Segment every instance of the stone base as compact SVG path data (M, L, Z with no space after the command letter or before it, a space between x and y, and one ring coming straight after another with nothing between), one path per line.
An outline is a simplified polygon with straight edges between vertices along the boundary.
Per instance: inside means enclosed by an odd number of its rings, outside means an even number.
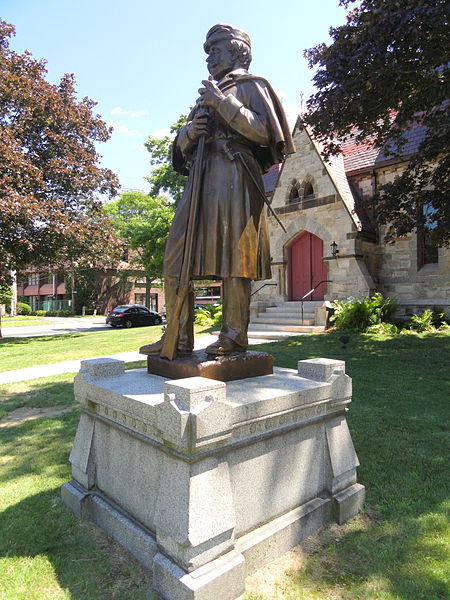
M165 600L232 600L244 593L246 577L297 545L307 537L335 518L340 523L355 515L362 506L364 498L364 486L357 484L331 498L316 498L235 540L235 549L188 573L181 568L167 556L159 552L157 541L153 533L139 524L131 517L115 506L101 492L89 492L73 480L62 486L62 500L77 516L90 519L131 553L146 568L153 572L153 588Z
M351 397L351 384L343 362L318 358L299 362L297 371L274 367L273 374L224 383L204 377L165 380L157 375L149 376L144 369L124 371L124 363L111 359L83 360L80 373L75 380L75 395L82 412L71 455L72 480L62 486L62 500L78 517L90 519L132 553L141 564L153 572L153 587L163 600L232 600L245 592L245 577L294 547L318 529L334 520L341 523L357 514L364 501L364 486L356 482L357 458L345 417Z
M188 355L182 355L170 361L157 355L147 357L147 369L149 374L157 375L172 379L181 379L198 376L212 379L223 382L272 374L273 370L273 357L266 353L249 351L213 358L206 354L205 350L198 350Z

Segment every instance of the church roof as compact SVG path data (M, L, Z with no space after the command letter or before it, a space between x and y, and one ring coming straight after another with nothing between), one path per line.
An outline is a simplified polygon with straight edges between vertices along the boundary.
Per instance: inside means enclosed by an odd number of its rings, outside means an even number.
M325 167L337 190L353 219L358 229L373 230L373 226L363 203L359 197L356 188L349 182L349 177L369 171L382 166L405 160L416 153L426 134L426 127L419 125L412 127L404 133L405 143L398 152L398 146L392 144L390 152L385 152L374 146L373 139L367 138L361 142L356 140L357 131L347 137L341 145L342 153L337 156L333 156L327 161L323 161ZM263 176L264 189L267 195L272 195L276 187L282 168L282 164L272 166ZM321 146L313 137L310 130L305 128L317 152L321 156ZM305 127L299 118L295 127Z
M356 141L356 132L352 135L348 136L341 145L344 161L345 171L348 176L357 172L368 170L382 166L384 164L395 162L409 157L417 152L421 143L424 139L426 134L426 127L422 125L415 125L404 132L405 143L399 152L397 144L392 144L390 148L391 152L385 152L374 146L373 139L368 138L360 142Z

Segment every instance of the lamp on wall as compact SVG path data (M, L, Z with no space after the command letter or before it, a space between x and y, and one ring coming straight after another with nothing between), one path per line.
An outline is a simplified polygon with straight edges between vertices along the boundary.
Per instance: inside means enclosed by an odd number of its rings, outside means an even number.
M331 254L333 258L337 258L337 256L339 253L339 251L337 243L334 240L330 245L331 250Z

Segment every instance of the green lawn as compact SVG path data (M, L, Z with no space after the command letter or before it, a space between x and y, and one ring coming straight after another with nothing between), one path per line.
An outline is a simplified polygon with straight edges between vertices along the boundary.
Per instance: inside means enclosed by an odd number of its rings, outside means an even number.
M161 336L163 326L108 329L103 331L81 332L70 334L43 336L24 338L18 338L9 337L0 339L0 372L16 369L71 360L90 358L138 350L141 346L158 340ZM196 327L196 335L200 335L210 330L204 327Z
M241 600L427 600L446 600L450 594L449 519L448 419L450 392L450 333L411 334L394 337L352 334L349 344L343 349L336 333L304 336L256 347L273 353L276 364L294 368L298 360L320 356L346 360L346 371L353 379L354 396L347 419L361 464L358 478L367 488L367 501L363 514L333 531L337 531L320 550L312 553L301 568L280 579L273 594L265 595L259 590L247 592ZM152 580L129 556L92 525L77 520L60 502L59 493L60 485L70 478L68 458L78 419L78 408L73 405L72 375L62 375L0 387L0 405L4 416L21 407L73 406L73 411L54 418L41 418L18 426L0 429L0 600L123 600L157 599L148 591ZM132 330L112 333L137 334L144 330ZM42 337L41 346L51 342Z
M6 319L2 318L1 327L21 327L33 325L41 325L46 323L46 321L40 318L35 317L33 318L29 318L25 320L18 318L10 318Z
M127 329L121 328L92 332L81 332L70 334L23 338L13 338L9 337L0 339L0 372L9 370L65 361L95 357L118 353L138 350L140 346L160 339L162 327L157 326Z

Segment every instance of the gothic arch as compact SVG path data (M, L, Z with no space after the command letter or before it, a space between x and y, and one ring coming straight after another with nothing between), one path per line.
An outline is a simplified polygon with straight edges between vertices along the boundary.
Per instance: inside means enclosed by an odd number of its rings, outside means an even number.
M289 223L286 233L281 232L273 246L273 250L272 250L274 261L283 261L285 257L284 254L284 250L298 235L304 231L307 231L324 240L324 243L332 243L332 235L322 224L302 213Z

